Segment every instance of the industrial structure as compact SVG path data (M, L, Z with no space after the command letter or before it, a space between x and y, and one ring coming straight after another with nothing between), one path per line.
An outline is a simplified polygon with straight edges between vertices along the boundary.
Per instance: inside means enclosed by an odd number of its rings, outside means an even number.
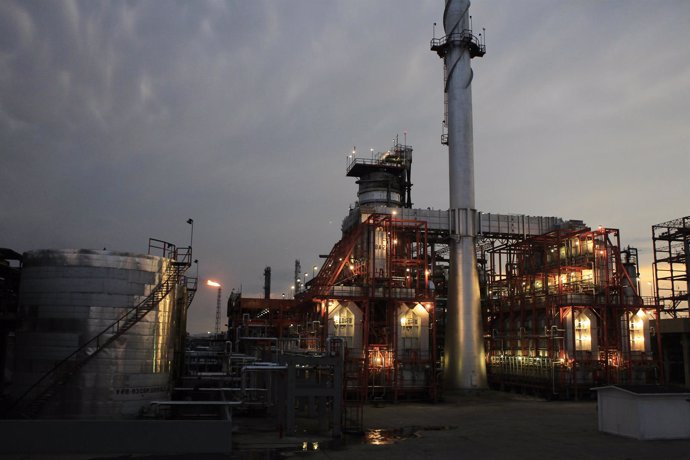
M452 235L460 228L477 235L473 246L478 297L479 336L486 351L481 363L487 370L487 385L496 388L530 390L549 397L580 398L594 385L606 383L650 383L659 380L658 339L651 324L659 318L655 300L639 296L637 254L636 248L622 248L618 229L587 227L583 222L550 217L477 213L471 228L461 214L451 211L412 208L409 193L412 146L396 144L372 158L351 158L345 174L358 180L358 202L343 220L343 236L328 255L317 276L292 300L240 298L228 306L230 340L237 351L247 338L272 337L304 352L323 353L329 340L342 339L345 347L345 407L367 400L436 399L446 384L449 341L457 340L457 332L449 326Z
M444 61L445 116L441 141L449 150L450 210L413 209L411 195L412 147L396 141L391 148L370 158L358 158L355 149L349 157L346 174L357 179L359 200L343 221L341 240L333 247L317 275L289 303L243 298L228 308L231 339L239 344L243 335L267 334L293 340L297 349L322 352L330 339L343 339L346 349L345 399L346 403L367 400L413 398L436 399L441 388L468 391L483 389L487 386L529 388L551 396L576 397L593 385L603 383L650 383L659 378L659 362L653 357L651 320L659 318L655 301L639 296L637 254L634 248L622 249L617 229L590 229L582 222L550 217L481 213L475 209L474 188L470 59L486 54L483 36L472 32L468 1L448 0L444 14L445 37L432 39L430 46ZM300 286L299 269L295 269L295 286Z
M653 298L641 298L639 294L637 252L634 248L620 249L619 230L606 228L590 229L581 223L572 223L554 231L524 239L485 239L479 246L480 273L489 383L497 388L528 387L539 389L543 394L575 397L600 384L642 384L659 381L659 364L653 353L653 339L659 340L659 334L651 335L650 322L658 320L658 310Z

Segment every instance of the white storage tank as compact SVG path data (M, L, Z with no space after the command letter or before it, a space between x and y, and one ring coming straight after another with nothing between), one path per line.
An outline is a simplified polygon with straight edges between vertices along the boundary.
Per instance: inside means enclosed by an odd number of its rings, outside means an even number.
M20 316L23 322L16 334L15 370L11 390L13 396L18 396L60 361L113 323L129 309L143 301L162 280L171 261L163 257L104 251L67 249L63 250L38 250L25 253L20 290ZM93 358L46 403L40 413L40 417L81 418L135 417L152 400L169 399L169 381L173 341L171 335L176 292L174 288L155 308L124 334Z

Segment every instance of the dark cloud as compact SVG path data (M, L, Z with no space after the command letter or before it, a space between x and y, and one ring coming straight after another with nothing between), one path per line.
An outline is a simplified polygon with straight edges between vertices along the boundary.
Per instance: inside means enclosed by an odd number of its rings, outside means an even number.
M421 207L447 208L447 156L439 142L443 106L441 61L428 48L433 22L441 23L443 1L267 1L124 2L68 1L7 1L0 3L0 236L0 245L20 250L55 247L85 247L144 252L149 235L186 245L189 235L188 217L195 219L195 248L203 276L219 278L227 289L241 286L249 294L261 293L263 266L272 265L274 294L289 290L294 259L299 258L307 272L340 236L340 221L355 198L355 183L344 176L345 156L354 145L363 156L371 148L384 151L404 130L415 149L413 199ZM475 63L474 102L477 206L486 211L555 215L621 228L623 239L648 250L651 225L686 213L690 92L690 4L684 1L572 2L494 0L472 4L475 30L487 27L488 55ZM200 292L190 324L195 331L209 328L213 320L214 292Z

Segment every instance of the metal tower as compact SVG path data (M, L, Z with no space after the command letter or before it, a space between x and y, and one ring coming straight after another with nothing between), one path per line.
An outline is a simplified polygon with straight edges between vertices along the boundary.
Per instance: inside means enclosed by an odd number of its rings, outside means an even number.
M445 37L431 40L431 48L444 60L448 134L451 235L448 304L444 366L444 379L446 387L453 389L472 390L486 387L486 371L482 339L479 281L476 266L475 244L477 212L475 208L471 84L473 75L469 60L485 53L485 45L472 34L469 12L470 0L446 0L444 15Z

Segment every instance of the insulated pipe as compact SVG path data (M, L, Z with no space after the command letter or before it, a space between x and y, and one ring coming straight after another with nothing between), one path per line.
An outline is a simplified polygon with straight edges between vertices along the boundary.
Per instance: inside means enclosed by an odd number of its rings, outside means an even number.
M446 88L448 104L448 127L450 214L454 220L451 224L450 267L448 301L444 355L444 384L448 389L469 390L487 388L481 321L479 281L477 272L475 246L476 232L476 217L474 187L472 108L471 85L473 75L470 63L471 56L467 41L458 39L465 36L466 31L470 31L469 16L470 0L446 0L444 15L444 26L447 43L447 51L444 58L446 70Z

